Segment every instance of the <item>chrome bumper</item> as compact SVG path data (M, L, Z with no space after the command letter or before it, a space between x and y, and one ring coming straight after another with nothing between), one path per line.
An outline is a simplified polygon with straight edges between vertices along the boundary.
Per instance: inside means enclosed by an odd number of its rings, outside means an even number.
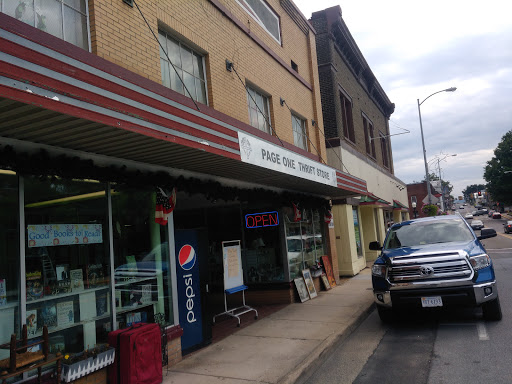
M476 285L473 286L475 301L475 305L481 305L482 303L496 299L498 296L498 292L497 288L496 281L494 281ZM390 291L374 291L374 300L376 304L386 307L392 307L391 295Z

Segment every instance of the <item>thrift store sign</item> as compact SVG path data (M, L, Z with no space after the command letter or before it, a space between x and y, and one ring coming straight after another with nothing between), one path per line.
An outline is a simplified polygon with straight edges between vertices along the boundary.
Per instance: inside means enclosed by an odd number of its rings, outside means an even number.
M263 167L269 169L336 187L337 185L336 171L332 168L319 163L281 147L277 146L241 132L238 132L238 135L242 161Z
M28 243L28 247L54 246L80 244L102 243L102 224L53 224L51 225L31 225L27 226Z

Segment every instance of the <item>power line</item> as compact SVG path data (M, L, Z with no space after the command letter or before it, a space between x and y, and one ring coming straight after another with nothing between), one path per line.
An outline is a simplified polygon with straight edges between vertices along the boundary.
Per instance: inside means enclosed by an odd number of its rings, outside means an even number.
M307 134L305 134L305 136L308 141L311 145L317 152L318 155L324 164L327 164L323 159L320 153L316 147L314 146L313 142L312 142ZM291 108L290 108L285 100L281 98L280 101L282 106L284 103L289 110L292 114L292 112ZM293 130L293 127L292 128Z
M229 71L229 68L233 70L242 84L246 90L246 92L249 96L255 105L258 110L262 115L265 119L267 123L272 131L273 135L277 138L284 148L284 144L278 136L274 129L273 128L267 115L262 111L261 110L253 97L248 90L247 86L241 78L236 69L233 63L227 60L226 61L226 67Z
M166 50L163 47L158 38L155 34L144 15L140 9L136 1L132 0L144 20L148 28L151 32L154 38L157 42L167 58L170 64L173 68L180 81L182 82L183 86L189 95L189 96L195 105L198 111L200 111L200 109L198 105L185 84L176 68L170 59L168 55Z

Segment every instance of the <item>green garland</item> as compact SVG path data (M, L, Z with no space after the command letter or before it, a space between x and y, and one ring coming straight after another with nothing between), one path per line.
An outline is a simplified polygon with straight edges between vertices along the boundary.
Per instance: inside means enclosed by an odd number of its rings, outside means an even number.
M190 195L198 193L204 194L209 201L218 200L248 202L261 200L278 203L282 206L291 206L292 202L303 208L318 209L323 207L326 211L330 209L329 201L323 198L298 193L284 192L280 193L261 188L247 189L224 186L220 183L215 181L206 181L195 178L175 177L163 171L154 172L148 171L147 172L128 170L126 166L114 166L102 167L94 164L93 160L85 160L75 156L61 155L52 157L47 151L41 150L32 154L16 152L12 146L0 147L0 168L11 170L21 174L32 175L38 177L46 177L50 175L67 178L93 179L104 182L111 182L132 187L164 186L169 187L176 187L178 191L183 191Z

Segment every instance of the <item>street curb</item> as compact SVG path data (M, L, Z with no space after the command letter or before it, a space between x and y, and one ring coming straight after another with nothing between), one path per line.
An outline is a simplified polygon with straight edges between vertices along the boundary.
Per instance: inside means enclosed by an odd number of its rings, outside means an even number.
M290 372L277 381L277 384L293 384L297 382L295 381L305 372L310 370L312 374L322 362L317 359L325 354L329 354L329 351L333 348L340 342L347 338L373 311L375 307L374 301L357 316L352 323L339 333L335 333L323 340L312 352L308 354L306 358L298 363L296 367Z

